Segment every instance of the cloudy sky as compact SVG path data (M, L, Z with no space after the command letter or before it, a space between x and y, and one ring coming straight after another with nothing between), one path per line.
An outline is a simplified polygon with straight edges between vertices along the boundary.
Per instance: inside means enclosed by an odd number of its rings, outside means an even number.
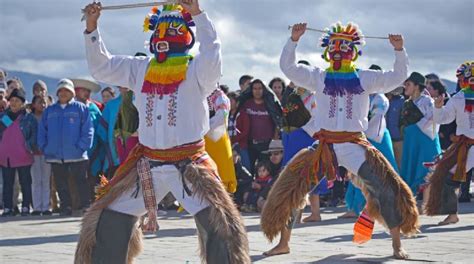
M321 0L200 0L202 8L208 12L216 26L223 45L224 73L222 83L226 83L233 89L237 89L238 79L242 74L249 74L267 81L276 76L282 76L278 64L279 54L290 33L287 29L287 25L299 22L307 22L311 27L323 29L336 21L348 22L353 21L359 24L364 34L375 36L384 36L390 33L401 33L405 36L406 48L410 57L411 69L424 73L435 72L448 79L454 80L454 72L458 65L467 59L474 60L474 5L472 0L400 0L396 1L374 0ZM85 60L83 38L84 25L80 21L80 9L90 1L78 0L0 0L0 66L12 70L18 70L55 77L87 77L88 72ZM144 42L150 35L142 32L142 22L149 8L116 11L104 11L100 20L101 32L110 52L114 54L133 54L138 51L145 51ZM393 63L393 52L388 40L368 40L363 50L364 54L358 61L359 67L367 67L375 62L387 70ZM309 60L314 65L326 67L326 63L320 58L321 50L317 45L320 33L308 32L303 38L298 48L298 58ZM102 5L151 1L147 0L103 0Z

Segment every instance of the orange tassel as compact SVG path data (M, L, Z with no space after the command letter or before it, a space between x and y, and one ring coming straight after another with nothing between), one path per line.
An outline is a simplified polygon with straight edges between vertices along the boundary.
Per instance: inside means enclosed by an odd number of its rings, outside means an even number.
M363 211L356 222L354 226L354 231L353 242L358 244L362 244L367 242L371 239L374 227L374 221L369 218L368 214L364 211Z

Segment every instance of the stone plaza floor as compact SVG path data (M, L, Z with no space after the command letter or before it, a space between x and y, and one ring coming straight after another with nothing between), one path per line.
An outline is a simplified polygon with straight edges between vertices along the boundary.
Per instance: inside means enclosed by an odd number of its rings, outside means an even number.
M338 208L326 208L322 210L323 221L319 223L297 225L294 230L291 242L291 254L271 257L262 257L262 252L273 247L264 237L260 230L258 214L243 214L250 242L250 254L254 263L405 263L391 258L391 239L380 224L376 224L373 239L361 247L351 242L354 219L337 219L337 216L344 212L344 208ZM0 218L0 263L10 264L21 263L72 263L79 229L80 218L46 217L17 217L11 218ZM460 223L442 227L435 225L444 218L421 216L421 233L415 238L403 239L404 248L410 253L410 259L407 263L474 263L474 202L460 204ZM167 216L159 217L160 231L155 235L147 235L144 241L145 249L135 263L200 263L197 250L198 244L195 225L192 216L169 212Z

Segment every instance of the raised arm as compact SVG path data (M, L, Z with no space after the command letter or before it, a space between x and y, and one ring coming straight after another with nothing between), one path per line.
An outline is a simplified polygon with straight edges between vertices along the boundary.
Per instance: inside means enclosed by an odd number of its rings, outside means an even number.
M98 20L100 16L101 7L101 3L93 3L86 6L85 10L86 14L86 29L84 33L86 52L86 57L90 73L97 81L125 87L135 88L138 69L139 69L141 64L148 63L148 58L144 57L121 56L111 55L107 49L101 37L98 27Z
M287 42L283 49L280 59L280 67L285 76L291 80L295 85L314 91L318 88L317 85L317 78L319 78L321 71L319 68L306 66L307 65L298 65L296 62L296 49L297 43L306 30L306 23L301 24L297 24L292 27L292 36Z
M199 50L199 54L194 59L195 66L194 69L201 90L206 97L213 92L222 74L221 43L214 26L207 14L200 9L199 2L198 0L183 0L179 3L192 15L196 28L196 41L200 43Z
M417 126L422 130L424 131L430 129L432 129L433 124L433 120L434 102L431 97L424 97L417 103L416 104L417 106L423 114L424 116L422 119L417 122Z
M433 119L435 123L440 124L448 124L454 121L455 119L456 113L455 106L455 102L458 97L454 97L454 96L444 105L445 96L443 95L436 98L435 101L435 107L433 113Z
M393 70L387 71L374 71L370 70L362 72L363 74L364 87L371 93L387 93L393 90L399 86L407 79L408 73L408 64L409 66L408 56L404 48L404 41L402 35L389 35L390 42L394 48L395 56L395 60Z
M210 120L210 129L214 129L220 126L227 126L227 121L230 109L230 101L228 97L222 92L219 92L219 96L215 98L215 99L212 103L214 104L215 114Z
M371 103L371 107L370 111L371 117L367 131L365 132L368 138L375 141L379 143L382 141L385 129L386 129L386 125L385 121L384 116L387 112L389 107L389 101L385 96L381 94L376 94Z

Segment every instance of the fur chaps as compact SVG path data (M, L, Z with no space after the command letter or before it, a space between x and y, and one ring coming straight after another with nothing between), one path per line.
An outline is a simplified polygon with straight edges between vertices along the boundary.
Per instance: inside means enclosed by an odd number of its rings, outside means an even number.
M110 189L107 194L100 199L94 202L84 215L82 221L81 229L75 255L74 264L91 264L92 252L96 242L96 229L103 210L107 208L110 204L122 194L132 188L136 187L136 183L138 174L136 169L132 169L125 178ZM143 247L142 242L142 232L138 227L133 229L131 238L129 243L128 256L128 264L133 264L133 259L141 253Z
M210 219L211 223L218 235L227 245L231 264L244 264L251 263L249 252L249 248L247 236L243 220L233 201L230 196L226 191L223 185L208 168L200 165L188 165L184 173L186 180L192 184L193 188L193 194L199 199L208 201L210 205ZM201 259L204 264L206 261L206 250L203 238L199 239L200 245Z

